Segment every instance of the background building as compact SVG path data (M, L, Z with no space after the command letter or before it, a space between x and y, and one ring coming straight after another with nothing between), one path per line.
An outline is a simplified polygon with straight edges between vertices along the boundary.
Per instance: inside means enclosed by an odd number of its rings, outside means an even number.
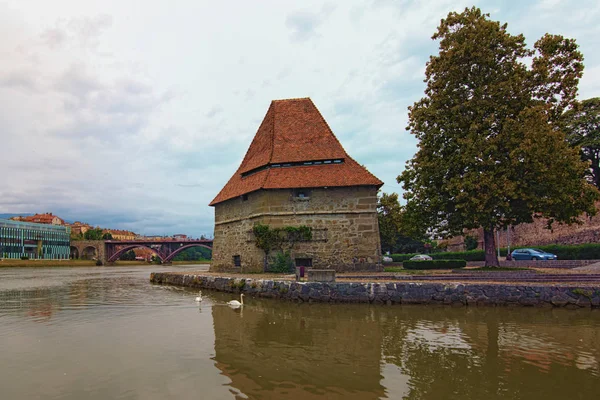
M112 238L112 240L116 240L125 241L135 240L138 235L133 232L124 230L112 229L104 229L103 232L105 235L106 233L111 234Z
M379 230L376 210L378 189L383 183L347 154L310 98L273 101L239 168L211 203L215 208L215 226L212 270L222 270L240 268L244 271L262 271L264 252L256 247L252 229L255 224L265 224L271 227L308 226L312 231L312 240L296 244L291 255L296 265L332 268L339 271L356 270L377 270L381 268L381 256Z
M22 216L10 218L13 220L24 222L37 223L42 224L61 225L65 225L65 221L59 217L50 213L45 213L41 214L34 214L36 215L22 217Z
M30 223L18 221L0 219L0 257L5 258L18 259L22 257L27 257L31 259L68 259L70 252L70 228L66 226L48 224Z
M70 225L72 234L77 235L83 235L89 230L94 228L91 225L77 221L74 222L74 223Z

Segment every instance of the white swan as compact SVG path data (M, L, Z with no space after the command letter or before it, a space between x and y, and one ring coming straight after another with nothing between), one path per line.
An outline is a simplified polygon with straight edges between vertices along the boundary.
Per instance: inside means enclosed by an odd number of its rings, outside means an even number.
M234 300L229 301L227 304L232 307L236 308L244 305L243 300L244 295L243 292L240 296L240 301Z
M199 296L195 298L196 303L197 302L201 302L203 300L202 296L202 292L200 290L199 292Z

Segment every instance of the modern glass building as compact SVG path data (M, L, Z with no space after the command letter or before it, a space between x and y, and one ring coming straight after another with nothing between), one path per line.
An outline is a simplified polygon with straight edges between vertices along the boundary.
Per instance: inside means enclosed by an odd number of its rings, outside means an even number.
M70 227L64 226L22 222L10 220L0 219L0 258L14 259L18 259L22 257L27 257L31 259L68 259L70 254Z

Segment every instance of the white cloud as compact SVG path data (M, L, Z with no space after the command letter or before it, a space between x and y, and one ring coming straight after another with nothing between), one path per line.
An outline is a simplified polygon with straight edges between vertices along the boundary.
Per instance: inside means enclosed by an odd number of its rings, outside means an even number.
M133 2L58 0L51 2L17 0L0 3L0 57L6 61L0 64L0 169L11 173L1 175L0 212L54 211L65 218L149 233L186 232L195 235L212 232L213 210L207 205L237 168L272 99L311 96L350 155L385 182L384 191L401 191L395 179L416 149L415 139L406 131L407 107L423 95L423 70L429 55L437 52L437 44L429 39L440 20L451 10L461 10L473 2L451 0L415 1L363 1L333 2L309 0L294 4L282 1L222 3L211 1L180 1L176 5L151 0L140 7ZM497 0L475 2L496 19L508 22L512 33L524 32L530 45L547 31L577 38L586 57L586 74L579 87L582 98L600 95L599 28L595 22L600 16L597 1L582 1L575 12L562 2L541 2L518 6Z

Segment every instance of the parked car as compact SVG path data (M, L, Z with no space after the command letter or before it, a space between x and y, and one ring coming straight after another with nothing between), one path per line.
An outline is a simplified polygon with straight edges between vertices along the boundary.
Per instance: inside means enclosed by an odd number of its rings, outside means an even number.
M383 262L393 262L393 261L392 257L388 256L383 256Z
M524 248L522 249L518 249L514 250L511 254L513 260L557 260L557 256L554 254L546 252L542 250L531 248Z
M418 254L420 255L416 255L410 258L410 261L424 261L433 260L431 259L433 258L428 255Z

